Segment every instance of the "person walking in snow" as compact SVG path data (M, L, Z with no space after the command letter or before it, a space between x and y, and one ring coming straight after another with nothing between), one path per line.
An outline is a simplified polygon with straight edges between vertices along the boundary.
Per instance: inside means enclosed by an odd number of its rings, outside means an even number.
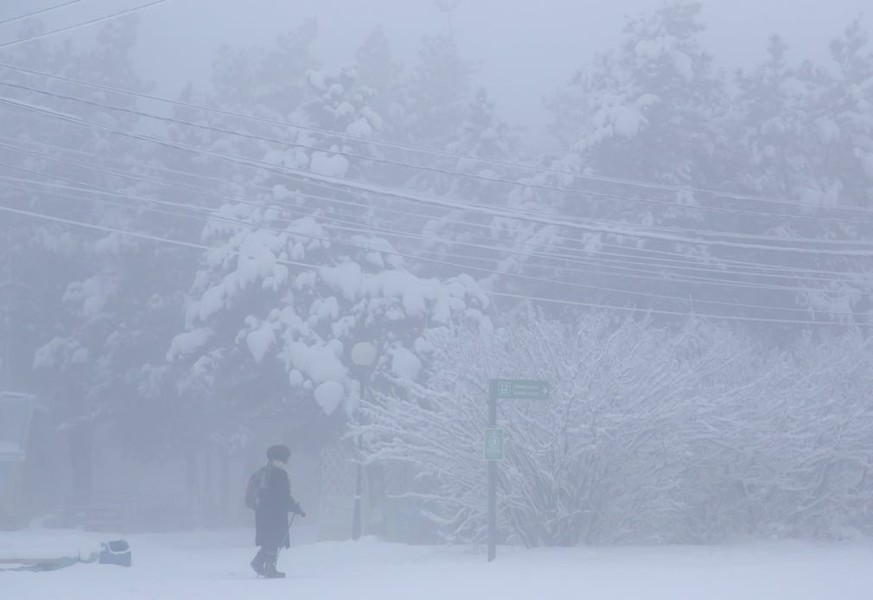
M274 445L267 449L267 465L251 476L246 493L246 504L255 510L256 536L255 544L259 547L259 551L251 562L251 566L258 575L270 578L282 578L286 575L276 569L279 549L290 547L289 530L289 512L305 517L305 514L290 492L290 482L286 469L291 453L290 449L283 445Z

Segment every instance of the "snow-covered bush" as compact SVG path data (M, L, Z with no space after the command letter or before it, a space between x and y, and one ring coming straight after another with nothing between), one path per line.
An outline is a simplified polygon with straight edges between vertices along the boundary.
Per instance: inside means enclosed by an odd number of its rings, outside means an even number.
M861 450L873 443L873 413L865 399L872 384L871 357L858 340L844 339L819 346L810 341L799 355L769 355L725 329L694 321L677 333L632 320L617 322L602 316L589 316L572 326L535 319L491 333L439 331L428 340L435 348L427 384L406 384L406 397L383 397L366 406L369 462L407 464L417 474L410 494L424 500L431 518L445 539L460 542L483 541L486 524L486 464L482 457L488 378L527 378L549 380L553 390L549 401L500 401L498 421L507 434L507 458L499 468L499 522L509 541L531 546L599 543L708 541L746 533L827 534L864 525L866 506L873 497Z

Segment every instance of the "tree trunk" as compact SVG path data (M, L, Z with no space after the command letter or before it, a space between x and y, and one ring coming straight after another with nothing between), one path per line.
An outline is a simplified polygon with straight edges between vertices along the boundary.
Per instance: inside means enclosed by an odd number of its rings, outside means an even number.
M215 527L216 508L214 486L214 469L213 452L211 448L207 447L201 454L203 463L202 467L203 483L201 487L201 505L203 509L204 520L208 527Z
M199 525L200 517L200 495L199 491L200 483L200 472L197 453L190 449L186 454L186 485L188 500L190 519L190 525L195 526Z
M223 449L220 452L220 516L221 524L226 526L230 513L230 496L231 492L230 473L230 457L228 451Z

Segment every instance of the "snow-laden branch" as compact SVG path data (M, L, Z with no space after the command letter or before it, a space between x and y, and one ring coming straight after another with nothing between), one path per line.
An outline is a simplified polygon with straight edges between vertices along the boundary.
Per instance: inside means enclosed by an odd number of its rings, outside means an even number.
M693 322L677 333L630 320L619 325L592 315L572 327L537 319L484 335L480 332L434 332L428 340L435 347L427 384L403 384L403 397L383 395L364 407L367 462L415 465L408 486L445 539L458 542L482 542L485 533L486 465L481 454L486 415L484 384L490 377L550 380L553 392L549 401L501 401L498 424L507 431L507 458L500 466L499 497L501 530L512 540L527 546L591 543L707 541L747 533L841 535L850 528L869 529L867 513L873 497L867 450L873 443L873 410L867 401L873 385L873 358L860 339L806 340L794 354L767 353L732 332Z

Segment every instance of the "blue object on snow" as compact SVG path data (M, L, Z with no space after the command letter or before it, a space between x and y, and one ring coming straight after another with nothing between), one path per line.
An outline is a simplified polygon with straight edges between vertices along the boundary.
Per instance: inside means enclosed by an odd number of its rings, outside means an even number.
M101 550L99 556L99 564L113 564L127 567L131 567L131 552L129 544L123 540L113 540L115 541L103 542L101 545Z

